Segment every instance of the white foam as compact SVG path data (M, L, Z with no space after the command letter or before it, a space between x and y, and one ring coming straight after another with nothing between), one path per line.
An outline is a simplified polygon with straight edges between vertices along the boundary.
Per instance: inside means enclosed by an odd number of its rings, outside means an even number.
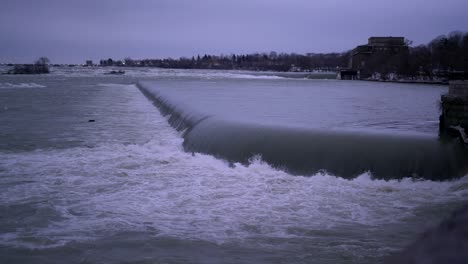
M10 188L2 188L0 199L2 205L34 204L40 207L51 207L61 216L57 219L51 218L47 225L31 227L27 230L17 229L15 233L0 234L0 243L4 245L17 245L36 248L62 245L67 242L94 239L104 233L109 234L125 231L140 231L159 236L168 236L186 239L201 239L219 243L248 239L255 236L272 237L294 237L303 235L293 230L336 230L361 227L378 228L391 224L402 224L415 217L421 208L434 207L466 199L468 192L468 176L459 180L443 182L403 180L399 181L372 180L366 173L351 181L323 173L309 177L293 176L272 168L256 156L247 167L238 163L232 166L209 155L187 153L183 151L181 138L158 113L148 113L147 118L153 119L158 127L151 141L140 145L105 144L92 148L79 148L60 150L39 151L17 154L0 154L0 184ZM31 236L50 239L47 244L25 242ZM11 184L20 178L29 182L22 184Z
M47 86L35 83L10 83L6 82L8 83L0 83L0 89L15 88L44 88Z
M162 70L159 72L159 76L164 77L192 77L204 79L264 79L286 79L279 76L262 74L251 72L252 73L246 72L225 71L221 70Z
M97 86L105 87L116 88L121 88L132 89L136 89L136 86L133 84L128 84L112 83L99 83L101 84L97 84Z
M401 226L421 218L426 221L425 216L420 213L428 208L440 208L465 200L468 196L468 177L453 181L442 182L405 180L397 181L372 180L369 174L364 174L353 180L349 180L322 173L310 177L294 176L272 168L258 157L253 157L249 165L235 164L231 166L225 162L208 155L187 153L183 151L183 140L143 95L134 94L127 103L133 110L143 128L152 130L153 138L144 144L102 144L92 148L87 147L56 150L43 150L21 153L0 153L0 206L24 206L42 213L29 218L16 219L15 229L0 234L0 245L34 248L55 247L74 241L90 240L127 231L143 232L153 236L166 236L184 239L201 239L216 243L244 241L257 237L276 238L320 236L312 231L344 233L354 230L365 232L382 229L389 225ZM102 86L127 87L137 91L134 86L123 86L107 83ZM31 219L40 223L30 223Z
M143 68L135 67L131 68L127 67L79 67L74 67L70 68L66 67L55 67L52 71L51 75L56 76L63 76L68 78L90 76L104 76L107 78L136 77L143 78L141 77L160 78L186 78L209 79L286 79L283 77L277 76L273 73L252 72L246 71L222 70L196 70L174 69L150 68ZM121 70L125 71L125 75L103 75L113 70Z

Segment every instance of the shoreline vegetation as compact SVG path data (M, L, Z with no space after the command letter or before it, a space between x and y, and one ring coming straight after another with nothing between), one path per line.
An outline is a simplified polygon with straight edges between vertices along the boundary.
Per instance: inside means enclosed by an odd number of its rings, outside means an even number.
M12 65L13 69L9 70L5 73L3 74L15 74L13 75L22 74L46 74L50 73L49 65L50 61L49 59L45 57L41 57L32 64L20 64Z
M453 31L447 35L440 35L425 45L412 46L412 41L406 39L404 43L407 52L390 55L383 53L372 58L366 66L366 70L370 72L370 76L361 76L361 80L402 82L413 83L439 83L446 84L451 79L467 79L468 67L468 32ZM291 72L310 72L325 71L338 73L343 70L349 70L352 66L352 59L355 49L339 53L309 53L305 54L272 52L247 54L211 55L206 54L189 57L158 59L149 59L135 60L128 57L122 60L106 59L100 60L98 66L104 66L151 67L181 69L206 69L262 71ZM87 61L86 66L94 66L92 61Z
M442 80L438 79L434 80L414 79L403 79L393 80L373 79L362 79L359 81L379 82L401 83L410 84L421 84L440 85L447 85L449 84L449 80Z
M98 64L94 64L92 60L88 60L81 66L94 67L98 66L103 67L151 67L167 69L192 69L225 70L260 71L273 72L293 72L302 73L331 72L338 73L343 70L349 70L353 54L353 49L339 53L310 53L304 54L271 52L265 53L219 55L210 55L206 54L189 57L157 59L145 59L135 60L128 57L122 60L115 60L111 58L100 60ZM435 84L447 84L450 79L466 79L468 72L468 32L453 31L447 35L442 35L435 38L426 45L411 46L412 41L405 39L408 52L403 56L388 57L382 58L368 69L373 73L369 76L358 78L359 80ZM38 74L49 73L49 60L43 56L33 64L6 64L15 68L6 72L6 74ZM56 64L52 66L64 66L73 67L79 65L73 64L61 65ZM395 60L402 60L397 63L395 68Z

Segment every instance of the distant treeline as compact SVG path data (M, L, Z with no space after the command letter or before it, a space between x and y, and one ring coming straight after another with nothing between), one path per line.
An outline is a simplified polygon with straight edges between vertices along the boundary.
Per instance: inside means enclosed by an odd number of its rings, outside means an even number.
M7 71L6 74L45 74L50 73L49 69L49 65L50 61L47 57L41 57L32 64L20 64L12 65L14 64L10 65L15 67L14 68L10 70Z
M468 33L456 31L446 35L438 36L426 45L421 45L414 47L410 47L409 52L407 68L402 70L402 73L410 75L425 74L423 75L431 76L435 74L451 72L463 72L468 73Z
M192 69L227 69L250 70L275 71L306 71L318 69L325 70L334 70L348 66L350 52L340 53L314 54L291 54L271 52L266 53L222 55L218 56L212 55L200 55L189 58L184 57L177 59L153 59L133 60L127 57L122 61L109 59L100 61L100 66L139 66L167 68Z
M272 52L265 53L222 55L218 56L205 54L194 56L190 58L184 57L177 59L168 58L164 59L152 59L134 60L130 58L126 58L123 60L117 60L109 59L100 61L100 66L133 66L189 69L224 69L247 70L278 71L301 71L324 70L337 70L349 68L349 62L352 55L352 50L340 53L324 53L292 54ZM447 35L438 36L426 45L421 45L413 47L409 47L408 52L404 59L406 63L403 63L404 66L397 70L397 73L408 76L417 76L424 75L429 76L438 75L442 73L462 71L468 72L468 33L455 31ZM376 71L384 71L385 67L385 62L381 63Z

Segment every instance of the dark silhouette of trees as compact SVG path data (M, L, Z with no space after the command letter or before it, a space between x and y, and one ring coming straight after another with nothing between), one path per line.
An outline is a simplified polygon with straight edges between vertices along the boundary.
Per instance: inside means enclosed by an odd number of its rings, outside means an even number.
M134 66L134 60L129 57L125 57L127 58L124 58L124 62L125 66Z
M309 53L305 54L287 53L278 53L274 51L267 53L218 55L199 54L190 58L182 57L178 59L167 58L163 59L153 59L133 60L125 57L124 61L109 59L100 61L100 66L133 66L190 69L222 69L268 71L304 71L323 70L332 71L349 68L351 50L340 53ZM459 72L466 74L468 70L468 33L455 31L445 35L438 36L426 45L411 47L412 41L406 40L406 44L410 47L404 52L398 52L388 57L388 53L376 56L368 62L374 71L385 75L389 73L396 73L403 76L412 77L426 76L431 78L435 76L445 76Z
M35 61L35 65L46 65L50 63L50 60L46 57L40 57L39 59Z
M429 47L425 45L421 45L414 47L410 48L409 52L408 69L408 73L415 75L421 75L432 76L432 70L431 51Z
M412 74L423 74L430 76L435 75L445 77L452 75L460 75L465 78L468 71L468 50L468 33L464 33L459 31L454 31L447 35L442 35L435 38L427 45L422 45L410 48L410 55L409 62Z
M39 59L34 62L34 64L19 64L15 65L13 69L8 71L7 74L46 74L50 72L49 67L50 60L48 58L44 57L40 57Z
M125 66L159 67L164 68L199 69L223 69L246 70L281 71L289 71L293 67L301 71L324 70L334 70L347 67L349 59L349 52L341 53L319 54L307 54L307 55L291 53L291 54L271 52L269 53L239 54L221 55L218 56L206 54L194 56L190 58L184 57L177 59L168 58L164 59L153 59L133 60L129 58L124 59ZM100 61L100 66L122 66L121 61L117 61L110 59Z

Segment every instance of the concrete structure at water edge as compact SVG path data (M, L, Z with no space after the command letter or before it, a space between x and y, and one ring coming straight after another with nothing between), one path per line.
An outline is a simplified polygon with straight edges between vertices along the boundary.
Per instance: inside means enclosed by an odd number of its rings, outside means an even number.
M337 79L340 80L356 80L357 78L357 71L351 70L342 70L338 72L337 73Z
M468 140L466 136L468 131L468 81L451 81L449 84L449 93L441 96L441 107L442 113L440 117L440 134L449 134L458 136L468 145Z

